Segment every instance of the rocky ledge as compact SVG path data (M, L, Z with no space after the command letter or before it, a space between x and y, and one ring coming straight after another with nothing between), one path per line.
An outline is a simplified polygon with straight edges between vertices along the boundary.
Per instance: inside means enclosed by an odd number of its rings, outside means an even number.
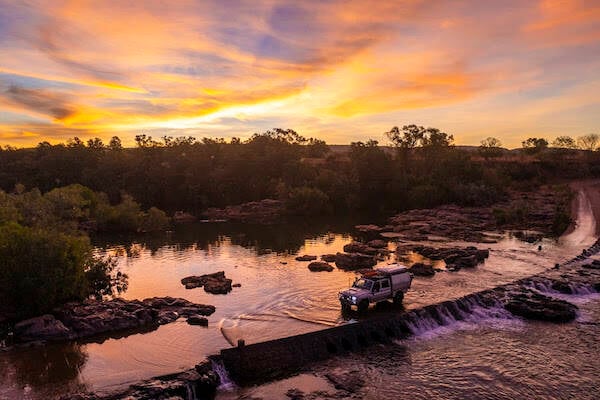
M577 315L577 308L574 304L558 299L552 298L530 290L525 290L511 297L503 306L514 315L520 316L527 319L539 320L553 322L568 322L574 320Z
M463 268L472 268L485 261L489 256L489 250L485 249L479 249L473 246L462 248L453 247L449 248L437 248L419 245L398 245L396 252L401 259L411 251L419 254L431 260L444 260L447 270L454 271Z
M198 276L191 276L183 278L181 282L185 287L187 289L191 289L203 286L205 291L214 294L228 294L232 289L232 280L225 277L224 271L220 271L215 273Z
M207 316L215 312L215 306L192 303L186 299L167 297L155 297L142 300L125 300L119 298L107 301L90 300L79 303L68 303L54 310L48 314L18 322L14 327L14 341L19 342L44 341L56 341L89 338L99 335L113 334L118 332L142 330L155 327L175 321L180 317Z
M357 236L367 240L383 238L404 238L415 241L421 241L428 240L433 237L472 242L487 243L494 243L496 239L487 233L510 230L516 232L515 237L530 242L538 241L542 236L553 235L553 223L561 204L568 204L568 192L549 186L544 186L533 192L509 192L506 200L487 207L462 207L454 205L446 205L429 209L416 209L403 212L390 218L385 226L371 225L355 225Z
M264 200L245 203L220 209L218 208L209 208L201 217L211 220L223 220L241 222L265 224L271 224L281 219L284 209L282 201L271 199L264 199Z
M210 362L206 361L185 372L153 378L131 386L124 391L103 396L97 395L92 393L84 394L77 394L62 396L59 400L148 400L152 399L165 400L184 400L200 398L213 398L220 381L219 377L213 370Z

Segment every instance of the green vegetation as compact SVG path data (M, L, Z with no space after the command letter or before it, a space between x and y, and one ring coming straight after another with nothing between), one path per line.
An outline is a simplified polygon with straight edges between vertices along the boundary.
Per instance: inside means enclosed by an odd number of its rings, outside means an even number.
M533 189L544 182L561 178L600 176L600 152L571 150L581 144L594 149L594 134L576 140L564 135L556 139L550 148L545 138L529 138L523 142L524 149L510 151L502 148L499 140L489 137L479 148L465 149L453 145L453 136L438 129L406 124L384 133L393 146L382 146L375 140L354 143L343 150L327 146L323 141L303 137L291 129L275 129L254 135L246 141L188 137L174 138L166 136L158 140L146 135L137 135L135 148L123 148L120 139L114 136L106 146L100 139L90 139L86 143L74 137L65 144L53 145L44 142L34 149L5 149L0 152L0 189L15 195L21 191L28 204L55 202L55 209L50 215L70 216L73 207L84 215L71 215L75 220L94 220L99 230L127 230L132 231L162 229L167 220L154 206L171 214L179 210L198 215L210 207L224 207L267 198L283 199L289 213L298 215L331 213L340 214L367 212L378 214L449 203L461 205L491 204L501 199L509 188ZM37 205L30 210L13 205L0 211L0 218L14 220L15 206L25 220L48 217L39 213ZM84 185L91 190L85 192L72 184ZM51 195L53 189L62 188L59 192Z
M124 195L119 203L111 206L107 196L80 185L74 184L64 187L55 188L43 194L37 189L25 191L23 185L17 185L11 194L0 191L0 301L2 305L0 313L16 318L26 317L46 312L67 301L84 299L91 296L98 298L120 292L127 288L127 276L115 271L115 260L94 257L89 239L83 230L107 229L133 232L159 230L163 229L170 223L164 212L154 207L144 212L131 196Z
M91 295L99 296L112 294L116 290L122 290L126 285L127 276L123 275L112 276L113 261L94 258L88 237L69 235L54 231L22 226L14 222L0 224L0 259L2 263L0 270L0 299L3 311L16 318L21 318L40 314L68 301L81 300Z
M56 230L64 232L75 232L82 230L118 231L139 232L164 230L169 224L169 219L164 212L154 207L145 212L141 210L141 206L129 195L123 194L119 203L111 205L108 198L105 194L95 192L88 188L78 184L55 188L43 194L36 188L25 192L23 185L18 184L12 193L6 193L0 190L0 223L15 222L28 226L44 228L51 227Z

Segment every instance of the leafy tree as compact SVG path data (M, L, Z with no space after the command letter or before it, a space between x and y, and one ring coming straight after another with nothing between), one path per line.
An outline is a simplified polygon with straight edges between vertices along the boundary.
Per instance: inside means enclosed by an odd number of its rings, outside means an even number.
M576 141L571 137L569 136L559 136L552 142L552 146L557 148L568 149L576 149L577 147Z
M330 208L329 197L319 189L307 187L299 187L301 188L296 188L291 191L285 204L287 209L291 214L296 215L308 216L311 215L320 215L328 213L332 210Z
M113 136L110 140L108 146L109 149L114 151L118 150L122 150L122 143L120 138L116 136Z
M424 130L424 134L421 140L422 147L427 148L446 148L452 145L454 140L453 136L441 131L436 128L428 128Z
M401 149L412 149L420 145L424 137L425 133L425 129L421 126L412 124L403 126L401 131L396 125L389 131L385 133L386 137L390 140L395 147Z
M592 133L578 138L577 143L579 148L583 150L592 151L596 151L599 147L600 141L600 137L598 134L594 134Z
M497 157L502 155L502 144L500 140L493 137L489 137L481 141L481 145L479 147L479 151L481 155L487 158L493 157Z
M87 238L69 236L59 233L24 227L13 222L0 226L0 259L2 263L0 270L0 286L3 290L1 296L3 304L7 305L20 316L29 316L46 312L56 305L72 300L83 299L87 293L87 283L85 277L85 267L90 257L90 245Z
M538 138L532 137L522 142L522 146L525 151L531 154L539 153L541 151L547 148L548 146L548 142L546 139L542 138Z

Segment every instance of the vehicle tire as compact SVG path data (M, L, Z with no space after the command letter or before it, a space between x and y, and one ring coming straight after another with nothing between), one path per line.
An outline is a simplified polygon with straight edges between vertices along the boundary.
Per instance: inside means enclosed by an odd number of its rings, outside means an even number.
M363 313L367 311L369 304L367 300L361 300L357 307L359 313Z
M404 294L402 291L398 291L395 295L393 300L394 302L394 304L398 305L402 304L404 296Z

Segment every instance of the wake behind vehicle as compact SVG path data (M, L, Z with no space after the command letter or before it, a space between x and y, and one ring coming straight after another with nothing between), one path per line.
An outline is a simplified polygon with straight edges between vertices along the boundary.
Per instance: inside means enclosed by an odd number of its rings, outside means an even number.
M392 298L395 304L401 304L405 294L411 286L413 276L408 271L406 267L399 264L395 264L387 267L378 268L368 272L356 279L351 288L339 293L339 298L341 305L343 311L349 311L352 306L356 306L359 312L363 312L367 310L370 304L385 301Z

